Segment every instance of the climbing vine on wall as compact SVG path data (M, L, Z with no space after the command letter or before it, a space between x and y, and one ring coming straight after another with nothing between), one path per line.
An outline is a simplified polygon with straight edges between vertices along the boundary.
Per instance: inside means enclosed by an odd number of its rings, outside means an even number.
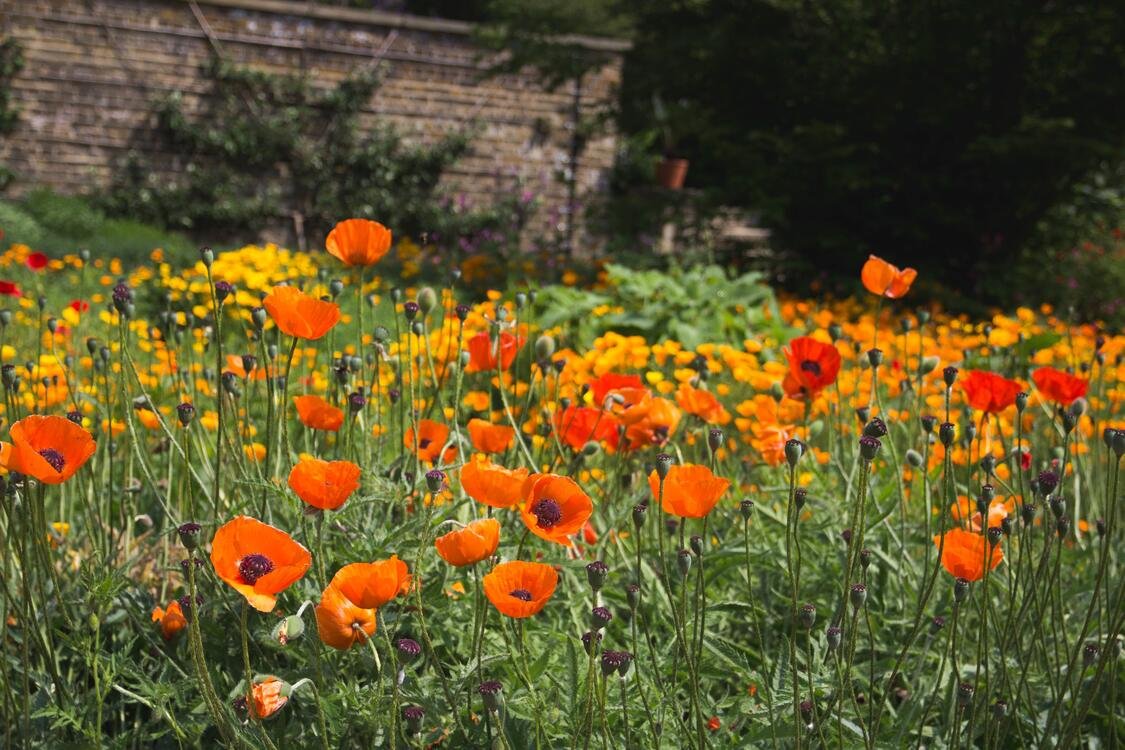
M13 104L11 85L13 79L23 67L24 59L21 46L15 39L8 38L0 41L0 136L6 135L15 129L19 116L19 109ZM7 167L0 163L0 189L5 188L14 176Z
M107 198L107 209L187 231L206 229L209 234L243 235L289 221L300 240L318 243L332 224L342 216L374 217L396 228L396 232L416 236L426 233L456 234L462 228L449 225L458 218L443 210L438 184L442 173L469 149L469 132L455 132L430 145L409 145L393 127L383 122L361 122L361 114L379 87L379 74L370 68L356 72L331 89L318 88L305 76L272 74L215 60L209 64L210 93L198 99L179 92L162 99L155 107L156 134L162 152L174 157L152 157L152 149L132 151ZM462 221L481 221L481 217L461 216ZM155 159L171 159L173 163L154 164Z

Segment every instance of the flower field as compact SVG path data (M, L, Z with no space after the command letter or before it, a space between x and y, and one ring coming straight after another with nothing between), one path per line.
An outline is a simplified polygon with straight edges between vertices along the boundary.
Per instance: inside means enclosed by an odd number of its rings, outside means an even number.
M315 253L251 246L174 264L157 251L139 268L79 255L51 258L19 244L0 255L0 359L3 391L1 744L5 747L523 748L1114 747L1123 734L1120 667L1125 608L1118 525L1125 435L1125 336L1067 322L1047 308L1013 310L978 322L911 304L915 273L874 257L857 270L867 298L829 302L783 299L768 309L769 328L746 325L742 340L687 346L676 340L611 332L586 340L569 326L544 326L547 295L530 288L474 294L458 282L410 289L379 273L392 233L374 221L341 221Z

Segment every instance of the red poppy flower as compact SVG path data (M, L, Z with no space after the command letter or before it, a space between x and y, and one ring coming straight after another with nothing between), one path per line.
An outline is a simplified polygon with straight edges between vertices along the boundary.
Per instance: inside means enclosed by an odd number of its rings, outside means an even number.
M311 429L336 432L342 426L345 416L343 410L336 407L321 397L314 395L302 395L294 398L299 420L307 427Z
M418 422L418 432L417 445L415 445L415 433L413 427L408 428L405 433L403 439L404 446L411 451L416 451L419 458L425 462L434 463L440 455L444 463L451 463L456 457L456 446L449 446L442 455L442 449L446 446L449 436L449 428L443 424L427 419L423 419Z
M339 306L334 303L317 299L302 292L294 286L277 285L261 302L271 318L282 332L294 337L309 340L317 340L324 336L340 320L341 314Z
M644 383L639 375L625 375L609 372L600 376L589 384L594 404L600 407L604 402L605 398L611 391L630 388L643 389Z
M526 501L521 507L521 517L531 532L542 539L565 546L570 544L570 537L580 532L591 515L593 507L589 496L570 478L553 474L532 475L525 485Z
M708 515L731 484L727 479L715 476L708 467L694 464L684 464L671 467L664 481L662 508L665 512L684 518L701 518ZM660 478L654 469L649 476L649 483L654 499L660 499Z
M861 271L861 279L866 289L874 294L894 299L900 298L906 294L917 275L917 271L912 268L901 269L876 256L870 254Z
M49 258L44 254L40 252L33 252L26 258L26 264L28 268L34 271L38 271L46 267L49 262Z
M485 594L489 600L503 615L518 619L530 617L541 611L554 592L558 582L558 574L553 566L542 563L518 561L511 561L499 564L483 577L482 583Z
M166 609L159 607L154 608L151 617L153 622L159 623L162 637L166 641L170 641L188 625L178 601L173 600Z
M590 441L607 443L611 448L616 448L618 441L618 419L611 414L596 408L572 406L556 414L555 421L555 428L558 432L561 440L575 451L580 450Z
M467 426L471 441L475 449L484 453L501 453L507 450L513 445L515 438L515 429L506 425L495 425L485 420L473 418L469 421Z
M354 491L359 487L360 466L348 461L326 461L314 458L306 458L297 463L292 469L288 478L289 487L308 505L323 510L335 510L342 506Z
M524 499L524 485L529 475L528 469L522 467L513 470L491 463L485 455L477 454L461 468L460 477L462 489L476 501L495 508L505 508L514 506Z
M1032 374L1032 379L1039 391L1043 393L1051 400L1065 406L1069 405L1078 398L1085 396L1088 388L1088 379L1077 377L1053 368L1042 367L1035 370Z
M365 219L349 219L337 223L326 238L325 246L329 253L349 266L372 266L387 254L392 244L392 233L388 228L377 222Z
M835 346L829 343L825 343L811 337L804 336L792 339L784 351L790 367L783 386L789 396L807 395L811 396L835 382L841 365L841 357Z
M450 532L436 539L435 546L442 559L453 566L461 567L475 564L493 555L498 547L500 532L500 522L494 518L477 519L464 527Z
M271 717L283 708L288 703L290 686L275 676L267 675L254 683L251 690L252 708L255 717L261 720Z
M18 284L10 281L0 281L0 295L6 296L17 297L22 296L22 292Z
M354 604L363 609L377 609L396 597L407 592L410 585L410 576L405 562L393 555L389 559L368 563L353 563L340 568L332 578L330 586L336 588Z
M302 577L311 565L311 556L308 550L279 529L247 516L238 516L219 528L212 541L211 561L218 576L245 597L250 605L262 612L271 612L276 604L276 596Z
M28 475L46 484L61 484L74 475L96 451L96 444L88 431L63 417L38 415L32 415L13 423L9 432L12 443L0 443L0 463L9 470Z
M84 313L88 311L90 307L89 303L83 300L75 299L69 303L69 308L79 313Z
M346 650L357 644L361 644L376 631L376 609L359 607L335 587L330 585L323 591L320 601L315 609L315 615L319 636L322 642L335 649Z
M506 332L501 333L497 341L493 341L488 332L482 331L469 339L468 344L470 359L466 372L496 372L499 363L499 369L506 370L510 367L520 349L524 343L523 337Z
M984 563L987 554L989 561L989 570L993 569L1003 560L1003 552L999 545L992 547L991 552L987 549L990 545L985 535L955 528L945 533L944 547L942 543L942 535L933 536L934 546L942 549L941 563L952 576L970 581L980 580L984 574Z
M1016 396L1022 389L1022 385L1018 381L1010 380L991 372L973 370L959 380L971 407L989 413L1000 413L1014 404Z

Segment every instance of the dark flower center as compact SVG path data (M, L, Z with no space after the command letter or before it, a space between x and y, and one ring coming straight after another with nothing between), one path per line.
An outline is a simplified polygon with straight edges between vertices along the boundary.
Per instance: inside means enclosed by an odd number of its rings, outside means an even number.
M552 499L548 498L541 499L533 508L532 513L537 517L537 527L550 530L562 520L562 510L558 503Z
M239 564L239 571L242 578L247 584L252 585L261 578L274 570L274 565L271 560L262 554L255 553L243 557Z
M430 438L422 438L419 442L419 449L427 449L432 441Z
M64 456L59 452L50 448L39 451L39 455L58 472L61 473L66 462Z
M511 596L525 602L530 602L533 598L531 593L525 589L517 589L510 592L510 596Z
M801 363L800 368L802 371L809 372L818 377L821 375L821 368L818 362L811 360L806 360Z

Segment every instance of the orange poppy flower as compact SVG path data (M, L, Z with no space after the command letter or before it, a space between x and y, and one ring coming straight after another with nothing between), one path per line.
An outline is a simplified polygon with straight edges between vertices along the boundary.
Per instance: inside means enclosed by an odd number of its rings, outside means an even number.
M615 449L619 441L618 429L619 421L615 416L598 408L572 406L556 414L555 427L562 441L575 451L581 450L589 441L603 442Z
M731 416L725 408L711 392L693 387L687 383L682 383L676 392L676 404L687 413L696 416L706 423L716 425L724 425L730 422Z
M341 314L339 306L334 303L317 299L302 292L294 286L279 285L274 287L270 294L265 297L262 304L280 330L284 333L294 337L309 340L317 340L324 336L340 320Z
M490 602L504 615L518 619L530 617L541 611L554 592L558 581L558 574L553 566L542 563L518 561L511 561L498 564L482 579L483 589Z
M469 339L468 344L470 360L465 372L495 372L498 368L505 371L510 367L518 352L524 343L524 338L507 332L502 332L497 341L493 341L488 331L482 331Z
M668 399L660 398L653 398L642 419L631 424L627 427L625 435L629 450L637 450L650 447L656 447L664 445L675 432L682 417L681 411Z
M401 594L405 594L409 590L410 576L405 562L393 555L389 559L368 563L351 563L340 568L332 578L330 585L336 588L355 605L363 609L377 609Z
M418 422L418 432L417 449L415 445L415 433L413 427L409 427L404 434L403 442L405 447L412 451L416 450L420 460L431 463L435 462L440 455L445 463L451 463L456 458L456 446L449 446L442 455L442 449L447 443L450 430L446 425L427 419L423 419Z
M522 519L532 533L545 540L563 545L569 545L569 538L581 531L592 512L593 507L589 496L570 478L553 474L532 475L525 484L525 502L520 509Z
M641 387L616 388L607 394L608 404L603 403L598 405L608 408L623 424L630 425L645 419L653 405L654 401L651 391L647 388Z
M644 389L644 383L639 375L625 375L609 372L603 374L589 384L590 390L594 403L600 407L604 402L605 398L611 391L623 389Z
M450 532L436 539L435 546L440 556L451 565L458 567L473 565L493 555L498 547L500 530L500 523L494 518L477 519L464 527Z
M989 413L1000 413L1014 404L1016 396L1022 389L1022 385L1016 381L1007 379L992 372L973 370L959 380L966 395L969 405L973 408Z
M947 571L955 577L973 581L983 579L985 557L989 554L989 570L994 569L1004 557L999 544L988 551L989 544L985 536L958 528L946 532L941 562ZM942 535L935 535L933 540L936 547L941 547Z
M311 429L337 432L342 425L344 420L344 412L319 396L312 395L295 396L294 401L300 421L307 427Z
M893 299L902 298L908 291L917 275L917 271L912 268L901 269L874 255L870 255L861 271L861 279L866 289L871 293Z
M253 712L256 718L260 720L271 717L283 708L288 703L289 685L275 676L268 675L253 684L251 693Z
M160 624L162 638L166 641L170 641L189 625L178 601L173 600L166 609L157 606L152 613L152 621Z
M507 450L513 445L515 437L515 429L505 425L495 425L485 420L473 418L469 421L467 427L473 445L475 449L484 453L501 453Z
M313 507L323 510L335 510L342 506L351 494L359 487L360 466L348 461L326 461L314 458L307 458L298 462L292 469L288 478L288 484L301 500Z
M376 610L372 608L360 608L334 586L330 585L323 592L315 611L318 633L322 642L331 647L340 650L346 650L358 643L363 644L376 631Z
M1077 377L1050 367L1042 367L1035 370L1032 374L1032 378L1037 388L1051 400L1065 406L1069 405L1078 398L1085 396L1088 386L1088 379Z
M88 431L65 418L57 416L31 415L12 424L9 432L11 443L0 443L0 462L6 469L28 475L45 484L60 484L74 475L96 451L96 444Z
M833 344L823 342L811 337L803 336L792 339L784 350L789 366L789 370L783 383L784 391L793 398L803 395L813 395L835 382L841 366L841 356Z
M367 266L374 265L386 255L392 245L392 233L388 228L377 222L366 219L353 218L337 223L327 236L325 243L327 252L340 260L347 266Z
M684 464L671 467L664 481L662 507L665 512L684 518L701 518L709 514L731 484L727 479L715 476L707 466L693 464ZM655 470L649 474L649 484L655 500L660 498L660 480Z
M308 550L281 530L246 516L238 516L217 529L212 542L211 561L218 576L246 598L250 605L262 612L271 612L276 604L276 596L302 577L311 564L311 556Z
M477 454L461 468L460 478L462 489L477 502L496 508L507 508L518 504L524 497L524 484L529 475L528 469L522 467L512 470L490 462L487 457L481 454Z

